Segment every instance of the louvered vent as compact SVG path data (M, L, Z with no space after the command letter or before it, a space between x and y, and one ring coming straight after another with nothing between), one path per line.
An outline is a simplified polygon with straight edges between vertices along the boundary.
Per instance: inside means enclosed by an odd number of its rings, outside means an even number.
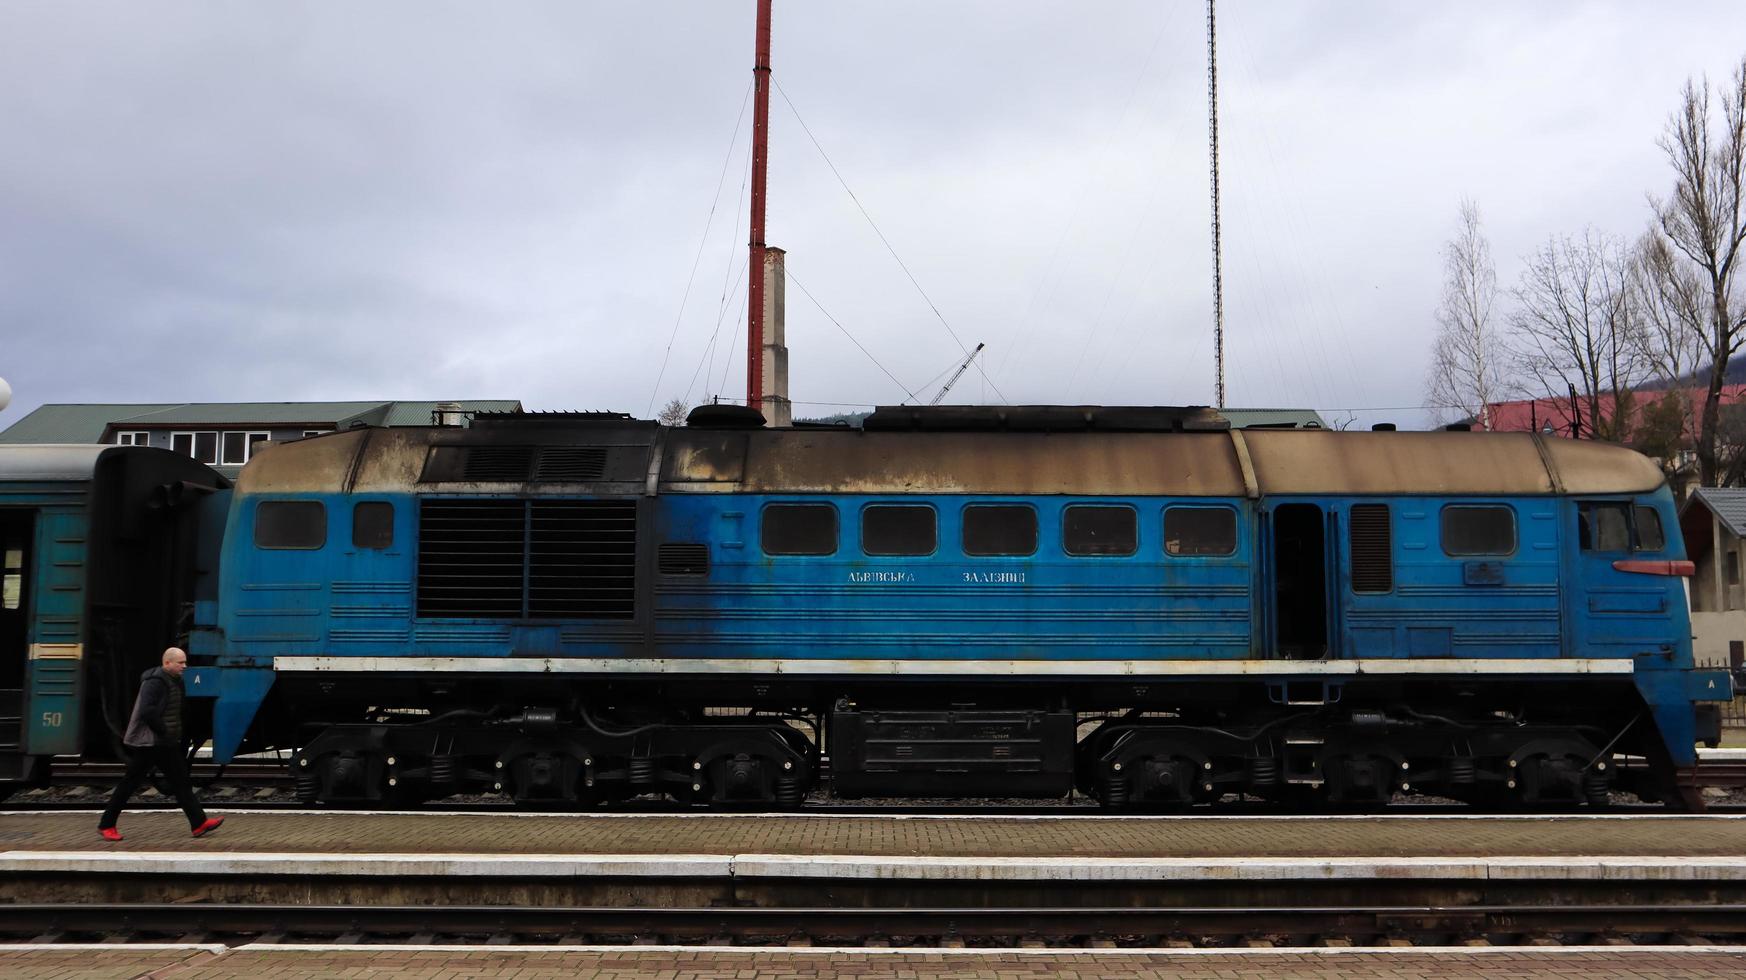
M636 504L632 501L590 501L544 500L531 502L528 615L535 618L630 618L634 610L636 543Z
M462 478L471 482L526 482L530 477L533 466L534 448L530 446L474 446L467 450Z
M605 476L607 450L602 447L547 447L541 448L534 480L548 482L579 482L601 480Z
M420 617L453 618L532 618L555 619L630 618L634 613L636 569L636 505L634 501L522 500L447 500L425 497L420 506L417 606Z
M1351 578L1353 591L1359 593L1385 593L1392 590L1392 556L1389 506L1381 504L1359 504L1351 507L1350 528Z
M660 544L658 556L658 568L661 575L706 575L709 569L709 554L707 545L699 543L670 543Z
M469 500L445 500L425 498L420 506L417 605L420 617L518 617L522 615L524 570L525 516L523 501Z

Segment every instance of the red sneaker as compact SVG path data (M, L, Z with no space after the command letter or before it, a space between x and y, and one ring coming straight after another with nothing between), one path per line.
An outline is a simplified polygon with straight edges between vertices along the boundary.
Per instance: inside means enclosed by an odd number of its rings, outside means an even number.
M192 836L198 838L218 829L224 821L223 817L210 818L200 825L192 830Z
M104 840L112 842L119 842L123 840L122 834L115 827L99 828L100 835Z

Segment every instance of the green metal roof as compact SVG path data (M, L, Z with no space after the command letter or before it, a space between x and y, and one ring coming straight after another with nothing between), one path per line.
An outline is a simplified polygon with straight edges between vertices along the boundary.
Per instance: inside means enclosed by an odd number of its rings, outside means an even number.
M97 443L108 429L196 427L231 428L252 427L277 428L302 426L344 428L354 424L397 426L431 424L431 415L439 401L347 401L343 402L277 402L141 404L50 404L41 406L0 433L0 443ZM519 400L457 400L463 411L509 411L521 408Z
M0 432L0 443L77 443L94 444L101 440L107 425L116 419L176 407L168 404L50 404L41 406Z
M1266 427L1273 428L1330 428L1315 410L1280 408L1226 408L1218 410L1229 421L1232 428Z

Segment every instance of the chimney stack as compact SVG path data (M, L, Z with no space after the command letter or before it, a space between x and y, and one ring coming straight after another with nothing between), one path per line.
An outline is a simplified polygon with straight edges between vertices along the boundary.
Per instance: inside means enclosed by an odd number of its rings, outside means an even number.
M764 394L761 409L769 427L788 427L792 425L792 403L789 397L788 368L788 350L785 343L785 292L784 249L766 245L763 251L763 319L764 325L760 372L762 381L760 388Z

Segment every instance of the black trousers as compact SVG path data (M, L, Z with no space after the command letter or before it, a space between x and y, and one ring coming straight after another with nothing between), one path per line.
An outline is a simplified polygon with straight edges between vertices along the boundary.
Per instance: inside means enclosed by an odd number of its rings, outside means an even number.
M180 746L155 746L139 748L129 748L130 756L123 779L112 792L108 806L100 820L99 829L115 827L122 810L130 798L146 781L154 768L161 773L189 821L192 830L205 822L206 816L193 790Z

